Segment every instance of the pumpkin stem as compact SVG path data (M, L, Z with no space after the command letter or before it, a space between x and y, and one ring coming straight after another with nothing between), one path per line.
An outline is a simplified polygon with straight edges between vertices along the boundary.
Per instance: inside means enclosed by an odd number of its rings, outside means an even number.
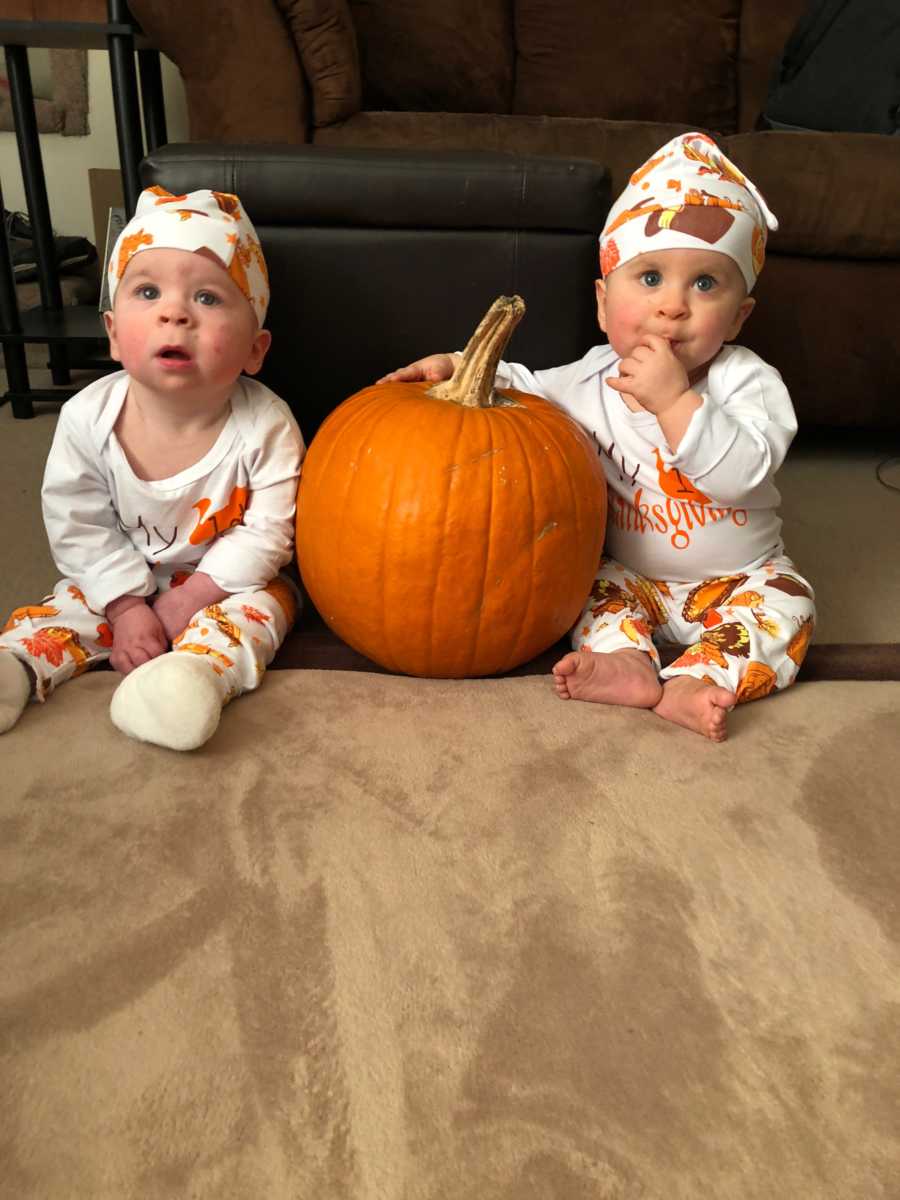
M452 376L447 380L437 384L428 391L430 396L470 407L490 407L495 403L494 380L498 364L513 332L525 312L525 302L518 296L500 296L495 300L470 339Z

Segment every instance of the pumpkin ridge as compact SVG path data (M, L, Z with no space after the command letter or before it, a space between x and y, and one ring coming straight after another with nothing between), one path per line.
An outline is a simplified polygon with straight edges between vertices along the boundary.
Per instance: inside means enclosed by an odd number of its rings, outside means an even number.
M392 594L388 585L390 573L386 570L388 548L396 542L395 512L393 498L399 485L401 492L409 486L410 470L401 470L396 460L391 460L392 470L389 495L391 500L379 524L378 561L379 595L371 599L379 604L381 640L391 669L403 669L393 666L405 658L402 645L398 655L391 639L394 632L391 614L409 609L409 597L399 594ZM416 447L421 460L422 451L428 459L428 435L434 427L436 402L416 389L416 385L400 385L412 389L391 408L388 415L396 413L398 407L410 406L414 409L416 420L402 431L406 445ZM408 622L396 631L405 643L410 640L423 646L430 666L433 655L432 641L439 590L436 586L430 598L430 612L426 620L414 604L410 619L415 615L417 619L414 629ZM430 503L427 515L434 518L440 507L446 519L439 524L442 530L446 523L447 495L453 479L448 473L440 471L434 477L442 476L446 491L440 506ZM455 413L457 422L456 442L459 441L461 423L464 418L463 410L443 406L438 416L445 437L447 429L444 419ZM439 571L443 555L440 549L433 548L434 571Z
M450 507L450 499L457 481L457 476L455 472L445 470L440 473L445 476L445 488L440 509L442 519L440 523L441 537L437 556L436 585L433 589L429 615L427 635L423 642L428 648L428 672L432 670L435 654L435 640L436 616L441 594L441 578L445 570L445 560L444 549L446 541L447 520ZM453 451L448 456L450 463L455 462L465 429L468 409L461 405L454 405L452 410L457 418Z
M342 445L336 437L333 443L333 449L341 449L347 454L346 438L351 430L357 435L350 453L351 458L360 459L365 448L371 444L379 426L390 419L405 401L399 397L394 405L386 406L377 398L365 396L365 403L361 401L358 406L351 405L347 416L353 419L345 422L342 430L345 439ZM357 470L349 477L348 486L341 499L340 515L334 544L331 548L331 553L323 556L341 564L335 578L340 581L346 559L344 543L348 514L354 507L353 494L360 482L361 472ZM379 621L383 642L386 619L384 599L382 587ZM383 551L377 577L383 580ZM395 471L391 479L390 494L394 493ZM368 599L374 611L377 598L373 596ZM358 421L363 425L361 431L354 428ZM380 526L386 534L385 522L381 522ZM391 650L391 659L396 660Z
M576 546L580 545L583 523L579 503L580 489L576 485L573 470L564 468L563 464L570 460L573 448L581 445L577 425L572 421L572 428L560 424L561 411L546 403L539 407L532 404L528 406L534 419L533 430L536 436L547 440L554 453L549 455L549 462L541 464L540 479L550 474L553 489L552 498L554 504L559 504L564 494L567 499L560 509L571 514L574 527L565 530L565 537ZM572 624L577 618L577 613L572 616ZM567 631L561 629L560 636Z
M535 522L535 498L530 459L520 422L504 413L504 423L514 435L518 444L522 468L528 483L529 512L528 516L529 528L533 529ZM527 629L531 620L534 596L533 584L528 590L527 603L518 605L519 618L514 634L509 643L509 654L514 647L517 653L525 629ZM533 537L529 537L531 559L529 577L533 579L535 556L535 543Z
M570 472L565 473L574 507L575 519L575 537L578 544L586 533L594 536L596 522L591 521L589 529L585 516L582 492L576 485ZM567 427L560 429L553 413L554 419L548 430L555 448L559 453L560 447L559 433L565 433L570 441L579 445L584 453L586 467L588 460L592 460L595 453L593 445L587 441L587 436L577 423L571 430Z
M488 535L484 540L484 550L480 590L483 598L485 594L485 584L488 577L492 541L494 534L495 487L493 453L496 448L494 436L494 423L485 415L483 422L487 432L490 451L492 459L491 468L491 486L487 511L487 525ZM482 633L484 612L483 602L478 611L475 633L471 641L469 657L466 669L467 675L471 673L474 662L477 661Z
M380 615L379 624L382 645L386 648L386 658L390 660L393 669L399 669L394 665L401 660L403 654L398 655L391 643L391 631L392 623L389 619L394 607L389 602L387 583L388 574L385 570L387 548L393 540L390 536L394 514L393 498L397 487L399 468L397 462L393 460L386 511L378 525L380 536L377 576L380 582L379 595L373 598L373 604L377 601ZM407 431L407 438L411 440L422 427L430 423L429 405L418 403L416 407L419 419L413 427ZM384 419L392 418L398 408L406 406L419 400L419 395L409 395L399 398L397 404L381 414ZM371 443L383 420L373 424L367 440ZM401 598L394 603L403 603Z

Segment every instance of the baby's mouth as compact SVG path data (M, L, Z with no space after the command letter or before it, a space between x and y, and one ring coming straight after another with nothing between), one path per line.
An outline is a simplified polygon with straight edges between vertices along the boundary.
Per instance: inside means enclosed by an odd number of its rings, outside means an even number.
M190 355L183 348L175 346L164 346L158 352L158 357L167 361L178 362L186 362L190 360Z

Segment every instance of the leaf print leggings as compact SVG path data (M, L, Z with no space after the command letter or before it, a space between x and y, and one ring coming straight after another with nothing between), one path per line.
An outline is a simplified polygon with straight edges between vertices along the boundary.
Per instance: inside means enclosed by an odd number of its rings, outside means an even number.
M757 699L793 683L807 650L815 625L814 591L787 556L780 556L745 571L696 583L646 579L608 558L602 559L586 608L572 632L572 646L604 654L622 649L639 649L649 655L663 680L679 675L691 675L734 692L739 703ZM658 646L667 642L684 648L678 657L662 670Z
M293 586L279 575L263 589L233 595L196 613L184 631L173 641L172 651L205 656L219 681L223 702L258 686L267 667L292 626L299 606ZM27 666L35 677L35 698L43 702L58 685L109 659L112 646L112 631L103 614L91 611L79 586L64 578L40 604L18 608L12 613L0 637L0 652L11 652ZM183 583L190 573L178 570L171 575L156 574L160 591Z

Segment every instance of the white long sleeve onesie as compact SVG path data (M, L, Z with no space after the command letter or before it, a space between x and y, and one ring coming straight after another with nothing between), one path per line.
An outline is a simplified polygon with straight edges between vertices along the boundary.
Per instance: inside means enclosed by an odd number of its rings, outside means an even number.
M564 408L597 441L609 487L608 554L644 577L671 580L701 580L758 565L783 551L777 507L781 499L773 480L798 427L791 400L779 373L746 347L724 346L695 390L703 397L676 451L669 450L657 418L650 412L632 412L606 380L618 374L619 356L608 346L595 346L578 362L534 373L519 364L500 363L495 384L542 396Z
M798 427L790 398L778 372L749 350L736 346L723 347L695 389L703 397L675 451L669 449L657 418L650 412L632 412L607 379L617 373L619 358L609 346L597 346L576 363L534 373L517 364L501 363L495 383L543 396L561 406L594 437L608 480L609 508L605 555L583 614L572 630L572 646L603 653L636 648L648 654L659 670L661 663L656 641L688 646L683 654L659 673L663 680L683 673L718 682L746 701L793 683L814 626L814 592L784 553L777 510L780 497L773 480Z
M296 494L305 446L289 407L261 383L242 376L230 396L230 415L214 445L201 460L170 478L146 482L135 475L114 432L130 378L122 371L91 384L63 406L45 472L42 496L45 522L53 556L64 577L45 600L15 610L0 637L0 649L21 659L36 677L35 698L43 701L59 684L108 657L114 640L104 614L109 602L122 595L148 596L178 585L194 570L204 571L229 595L196 615L172 645L179 652L207 655L224 699L257 686L293 621L297 605L293 585L276 576L292 556Z
M113 431L128 389L129 377L120 371L92 383L63 406L45 470L42 494L44 518L53 557L61 573L80 587L91 609L99 612L120 595L151 596L158 588L157 576L170 577L176 570L204 571L227 593L241 593L264 587L291 558L297 483L304 451L303 439L287 404L257 380L240 377L231 396L231 414L212 448L201 460L169 479L146 481L136 477Z

